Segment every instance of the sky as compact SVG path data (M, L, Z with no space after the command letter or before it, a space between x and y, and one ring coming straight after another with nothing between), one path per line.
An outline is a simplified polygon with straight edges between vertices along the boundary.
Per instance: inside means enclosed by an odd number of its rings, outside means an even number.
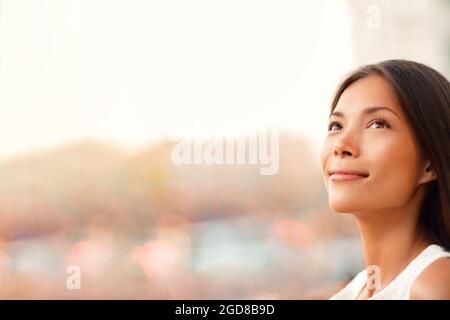
M1 0L0 43L0 160L6 158L82 139L92 138L112 142L132 150L142 148L160 137L191 131L200 124L204 133L223 128L240 134L265 126L281 128L307 136L316 151L326 135L329 106L333 92L342 76L354 67L351 42L351 23L345 1L322 0L316 1L276 1L246 0L213 1L209 0L128 1L106 0Z

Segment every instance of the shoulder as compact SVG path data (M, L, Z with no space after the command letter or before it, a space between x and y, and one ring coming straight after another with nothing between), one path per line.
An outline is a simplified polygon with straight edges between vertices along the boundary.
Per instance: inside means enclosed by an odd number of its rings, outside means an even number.
M450 258L443 257L438 259L429 265L414 281L411 288L411 299L415 300L416 299L450 299Z

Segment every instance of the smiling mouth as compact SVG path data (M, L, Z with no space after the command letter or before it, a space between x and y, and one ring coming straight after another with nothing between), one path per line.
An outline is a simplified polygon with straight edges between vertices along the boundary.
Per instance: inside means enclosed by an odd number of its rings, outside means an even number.
M364 179L368 177L369 175L364 174L346 173L331 173L330 176L330 180L333 181L352 181Z

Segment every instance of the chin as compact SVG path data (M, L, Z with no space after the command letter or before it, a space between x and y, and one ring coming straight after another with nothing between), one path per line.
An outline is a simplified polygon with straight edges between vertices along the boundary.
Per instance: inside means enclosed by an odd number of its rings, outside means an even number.
M358 206L350 199L342 200L329 199L329 207L334 211L337 213L350 214L357 211Z

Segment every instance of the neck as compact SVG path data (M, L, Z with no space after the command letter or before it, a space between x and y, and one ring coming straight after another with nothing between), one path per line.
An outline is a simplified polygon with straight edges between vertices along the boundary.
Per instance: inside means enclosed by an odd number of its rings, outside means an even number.
M391 281L423 250L431 243L425 238L423 234L417 231L417 227L419 208L420 201L415 202L411 201L407 206L400 208L355 214L362 239L363 253L366 266L377 266L381 273L381 288L383 288Z

